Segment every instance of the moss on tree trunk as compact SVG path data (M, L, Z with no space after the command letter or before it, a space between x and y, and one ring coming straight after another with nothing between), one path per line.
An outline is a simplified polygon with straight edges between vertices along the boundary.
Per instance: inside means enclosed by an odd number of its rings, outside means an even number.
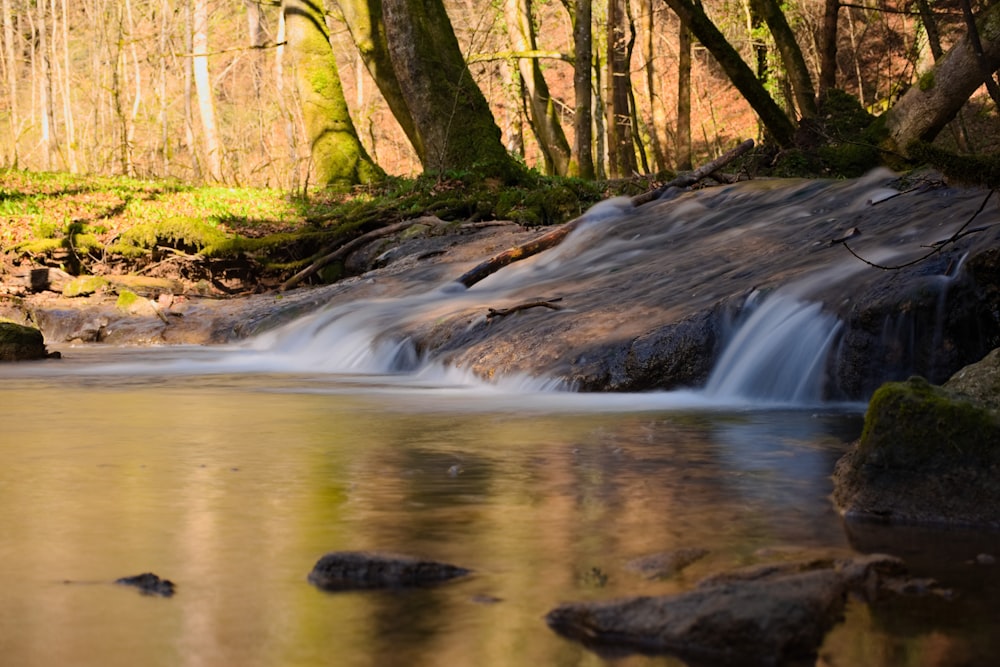
M347 106L330 42L322 0L284 0L287 42L295 60L295 75L306 130L310 143L312 163L315 178L321 185L342 188L361 183L370 183L381 179L385 174L371 159L361 144Z

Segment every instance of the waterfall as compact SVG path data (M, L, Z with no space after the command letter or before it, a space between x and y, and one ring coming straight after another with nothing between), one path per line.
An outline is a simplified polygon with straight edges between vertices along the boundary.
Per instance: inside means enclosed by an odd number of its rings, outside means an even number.
M795 403L816 403L822 399L827 356L841 327L839 319L822 311L822 304L805 302L791 296L775 293L756 307L738 328L712 371L704 391L710 397L721 400L746 400L756 402Z

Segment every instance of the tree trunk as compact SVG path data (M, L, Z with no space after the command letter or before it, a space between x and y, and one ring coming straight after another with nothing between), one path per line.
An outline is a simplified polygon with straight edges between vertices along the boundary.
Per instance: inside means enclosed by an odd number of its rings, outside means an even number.
M691 102L692 36L687 24L683 19L679 19L680 23L678 34L679 47L678 70L677 127L676 134L677 138L676 157L678 170L688 170L692 168Z
M422 161L426 151L423 138L418 131L393 67L386 39L381 0L336 0L361 57L393 115Z
M828 90L836 87L837 61L838 18L840 6L840 0L824 0L824 14L822 28L822 39L820 47L821 54L820 73L818 95L820 99L824 98Z
M419 155L425 171L440 173L449 170L472 170L508 181L521 179L523 173L502 144L500 131L485 98L473 79L460 49L442 0L382 0L383 19L389 56L403 96L422 141L423 153Z
M647 0L646 5L646 29L644 37L643 46L645 65L645 80L650 107L650 126L648 130L655 163L657 171L664 172L670 168L670 162L667 150L667 131L666 108L661 99L658 83L659 77L655 63L656 58L655 37L656 39L655 10L653 0Z
M743 60L701 8L691 0L664 0L682 20L687 23L692 32L705 47L709 50L735 86L755 111L772 139L781 146L790 146L794 143L795 125L785 112L778 106Z
M919 78L918 84L911 87L885 115L885 127L888 134L885 144L886 148L905 154L910 143L917 140L932 141L948 122L953 119L968 99L983 83L983 71L969 35L965 34L933 67ZM977 22L985 67L992 72L1000 68L1000 4L994 4L983 13Z
M193 9L192 53L194 80L202 128L208 178L219 183L223 180L222 169L222 147L218 129L214 97L210 76L208 58L208 15L207 0L194 0Z
M593 142L592 83L591 71L592 65L592 0L575 0L575 19L573 27L574 53L574 87L575 103L573 160L575 167L570 169L571 174L587 180L594 178Z
M184 62L183 100L185 124L185 139L192 163L192 170L197 180L201 180L203 172L194 130L194 97L193 93L194 81L193 57L185 57ZM193 53L193 8L191 0L186 0L185 5L185 32L184 37L186 53Z
M796 106L801 117L812 117L816 115L816 103L815 94L810 75L800 48L777 0L750 0L767 24L780 55L791 87Z
M73 113L74 104L72 98L71 63L68 25L69 21L67 0L62 0L61 6L62 18L63 74L63 112L64 116L68 165L71 173L78 173L79 169L77 158L75 123Z
M322 6L320 0L284 0L283 9L286 25L286 38L295 62L295 77L316 180L323 187L331 186L343 189L359 183L370 183L384 178L384 173L370 158L360 142L346 103L329 37Z
M609 166L609 177L631 177L637 170L636 160L632 134L632 116L629 105L629 93L631 85L628 40L626 36L626 23L628 19L624 0L608 0L607 38L608 42L606 108Z
M2 13L7 85L9 101L10 160L8 164L17 167L19 162L18 141L19 128L18 91L18 60L15 55L14 34L14 24L10 0L2 0Z
M49 39L48 32L46 5L45 0L37 0L36 7L38 14L37 18L38 38L38 51L42 68L42 79L40 89L40 101L41 131L44 169L49 170L53 168L53 155L55 151L52 74L50 54L48 44Z
M537 58L518 58L517 64L524 93L527 99L531 125L539 144L548 172L562 176L567 175L570 161L570 148L560 122L559 117ZM511 45L516 52L536 51L537 46L531 11L531 0L505 0L505 16Z

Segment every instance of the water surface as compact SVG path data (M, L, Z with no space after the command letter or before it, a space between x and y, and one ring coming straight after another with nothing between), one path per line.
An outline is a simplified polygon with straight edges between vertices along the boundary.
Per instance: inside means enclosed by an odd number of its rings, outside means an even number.
M5 665L32 666L201 665L219 667L318 665L679 665L668 656L602 656L551 633L542 616L561 601L680 591L708 572L798 552L850 553L855 546L828 502L832 465L861 427L858 410L711 408L688 401L625 395L611 410L596 410L600 397L521 393L399 382L399 378L267 373L176 373L157 361L217 354L211 350L68 350L59 366L36 364L0 368L0 591L0 654ZM976 665L999 654L988 630L999 621L994 570L964 564L983 547L972 542L963 556L931 557L924 567L974 579L979 590L948 607L909 603L887 611L855 605L824 647L820 665ZM446 586L408 592L328 594L309 586L305 577L321 554L339 549L385 549L448 561L473 569L474 575ZM627 566L636 557L692 546L709 550L708 556L672 580L648 581ZM169 599L146 597L109 581L148 570L177 583L177 594ZM926 535L911 539L912 554L927 554Z

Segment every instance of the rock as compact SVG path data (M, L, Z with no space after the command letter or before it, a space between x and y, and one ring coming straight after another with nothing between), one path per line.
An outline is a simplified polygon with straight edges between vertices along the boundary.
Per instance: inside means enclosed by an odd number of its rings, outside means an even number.
M705 581L692 591L676 595L564 604L549 612L545 619L555 631L596 648L629 648L638 650L674 653L683 658L741 665L785 665L790 661L813 659L826 633L842 618L847 592L862 584L879 586L882 569L896 570L899 560L884 556L871 556L856 559L764 566L717 576Z
M67 283L62 290L62 295L68 297L85 296L99 291L107 287L109 283L106 279L99 276L87 275L89 276L80 276Z
M390 588L399 588L432 585L469 574L470 570L445 563L424 560L404 555L374 552L332 552L321 557L308 576L308 581L323 590L332 591Z
M685 548L666 552L652 554L629 561L626 565L627 569L637 572L647 579L657 579L668 578L677 574L690 565L708 554L708 550L697 548Z
M35 328L7 321L0 320L0 361L15 361L45 359L48 355L41 331Z
M117 584L131 586L136 588L144 595L155 595L163 597L170 597L174 595L175 591L175 584L171 581L166 579L162 579L155 574L147 572L142 574L120 578L114 581Z
M869 405L861 438L836 464L834 500L839 510L847 517L909 523L934 523L960 525L1000 526L1000 415L973 403L960 395L932 385L921 378L912 378L906 382L885 384L875 392Z
M995 410L1000 410L1000 347L992 351L980 361L964 367L954 374L942 387L967 397L976 402Z

